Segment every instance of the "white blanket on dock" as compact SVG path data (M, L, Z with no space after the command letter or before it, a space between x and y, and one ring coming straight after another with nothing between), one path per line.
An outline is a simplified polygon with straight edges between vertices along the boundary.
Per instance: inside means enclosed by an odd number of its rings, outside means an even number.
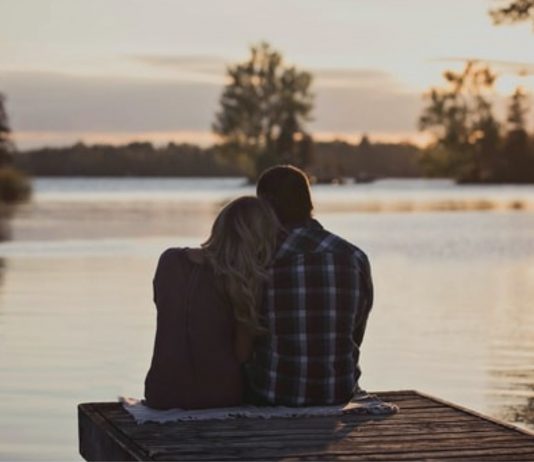
M396 413L399 409L395 404L382 401L377 396L365 394L357 397L351 402L344 404L325 406L293 407L277 406L258 406L246 405L235 407L189 410L178 409L160 410L153 409L143 404L140 399L119 397L119 402L121 402L125 410L130 413L138 424L149 422L163 423L167 422L178 421L223 420L239 418L288 418L322 416L339 416L349 414L376 415L387 415Z

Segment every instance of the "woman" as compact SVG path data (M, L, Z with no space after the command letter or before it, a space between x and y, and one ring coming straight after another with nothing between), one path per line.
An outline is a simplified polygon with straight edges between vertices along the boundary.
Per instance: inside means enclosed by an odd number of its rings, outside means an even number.
M178 248L166 250L160 257L154 280L154 299L157 309L157 328L152 363L145 381L145 399L150 407L161 409L177 408L193 409L239 405L242 400L242 382L240 364L248 359L252 348L252 338L263 329L259 322L257 307L262 284L266 276L266 268L273 256L280 226L274 213L267 203L254 197L242 197L225 206L214 222L209 239L198 249Z

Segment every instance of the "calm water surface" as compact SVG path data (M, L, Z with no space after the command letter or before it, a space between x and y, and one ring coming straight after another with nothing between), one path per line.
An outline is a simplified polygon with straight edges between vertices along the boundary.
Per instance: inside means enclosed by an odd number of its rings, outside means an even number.
M143 380L150 360L155 323L150 284L158 255L168 246L197 245L206 237L215 213L227 199L254 192L239 179L215 180L37 179L35 201L21 209L11 224L11 240L0 244L0 460L78 460L76 406L78 402L114 400L117 395L142 396ZM364 343L362 386L371 390L418 389L523 426L534 428L534 187L456 187L447 182L387 181L367 185L321 186L314 188L317 218L328 228L362 247L371 259L376 289L376 300ZM443 206L466 209L462 211L439 211ZM522 203L522 211L513 210L513 203Z

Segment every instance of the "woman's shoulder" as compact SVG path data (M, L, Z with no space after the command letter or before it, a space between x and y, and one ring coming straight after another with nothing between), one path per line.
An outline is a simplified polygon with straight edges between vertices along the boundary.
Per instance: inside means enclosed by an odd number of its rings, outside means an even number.
M154 283L159 284L164 284L171 281L174 285L177 276L181 275L189 271L191 265L188 260L185 248L167 248L160 256L157 265L154 278Z
M158 260L157 267L158 271L163 271L167 269L174 268L178 266L182 266L186 260L186 248L168 248L162 252Z
M161 255L159 259L159 265L178 264L189 264L193 263L200 264L204 264L206 260L204 250L200 248L178 247L174 248L169 248L164 251Z
M162 252L159 258L159 262L166 261L180 259L184 258L186 250L186 248L174 247L170 248L168 248Z

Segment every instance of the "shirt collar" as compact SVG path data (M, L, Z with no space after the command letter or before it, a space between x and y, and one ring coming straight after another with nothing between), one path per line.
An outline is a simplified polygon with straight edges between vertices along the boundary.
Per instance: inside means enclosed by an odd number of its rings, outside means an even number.
M285 227L288 233L290 233L298 229L306 228L319 229L323 229L323 227L316 219L312 218L310 218L303 223L299 223L291 225Z

